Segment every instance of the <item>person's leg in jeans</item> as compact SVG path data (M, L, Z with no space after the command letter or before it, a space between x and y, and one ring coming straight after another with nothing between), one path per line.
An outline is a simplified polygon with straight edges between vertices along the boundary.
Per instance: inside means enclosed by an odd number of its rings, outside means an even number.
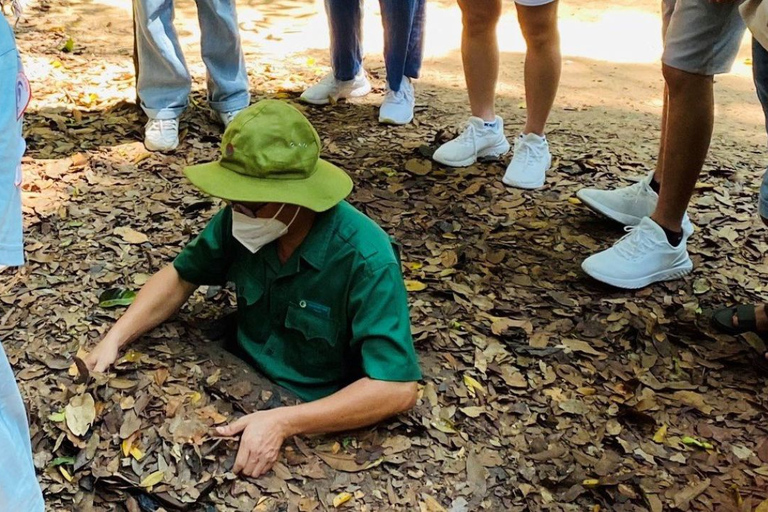
M218 113L229 113L241 110L248 106L250 99L247 74L238 26L234 0L197 0L198 18L201 31L201 45L202 55L207 71L208 98L211 106ZM228 120L228 116L221 116Z
M560 81L561 63L560 40L558 26L558 0L517 0L516 4L519 22L527 47L525 62L525 90L527 115L526 124L520 136L516 139L514 155L502 180L506 185L519 188L534 189L544 185L547 171L551 165L551 156L548 143L545 137L545 125L552 108Z
M753 75L758 98L764 111L766 126L766 130L768 133L768 51L754 38L752 43L753 65ZM768 170L764 175L760 191L759 200L759 210L761 218L766 225L768 225Z
M329 24L331 60L334 76L338 81L349 81L354 79L361 70L363 53L362 17L363 19L362 0L326 0L325 4Z
M387 81L389 89L396 92L400 90L401 81L404 76L411 78L417 78L420 72L423 49L423 29L425 14L425 0L380 0L380 4L384 34L384 55L387 74Z
M22 222L21 185L21 161L25 148L25 144L22 134L22 115L29 98L28 90L25 86L25 82L12 30L6 19L0 15L0 268L23 265L24 261Z
M371 86L362 67L363 52L362 43L362 0L325 0L325 6L328 19L330 34L330 47L332 71L317 83L310 87L301 95L300 100L310 104L321 105L332 103L340 99L364 96L370 92Z
M133 0L136 29L136 42L140 74L137 78L137 88L142 108L150 119L173 119L179 117L188 104L188 98L191 88L191 80L173 23L174 15L174 7L173 0Z
M384 33L384 54L387 73L387 93L379 111L379 121L383 123L401 125L411 122L415 105L415 94L411 79L417 77L420 71L423 48L423 32L425 13L425 0L380 0Z

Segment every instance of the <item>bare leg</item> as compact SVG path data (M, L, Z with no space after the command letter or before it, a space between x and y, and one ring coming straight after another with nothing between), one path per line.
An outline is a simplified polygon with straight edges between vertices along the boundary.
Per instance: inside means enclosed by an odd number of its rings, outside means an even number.
M667 123L669 99L668 89L665 83L663 95L663 107L661 123L661 130L659 150L656 168L653 179L660 184L662 183L664 163L664 152L666 147L667 129Z
M672 231L680 232L683 218L708 152L713 129L714 115L714 106L713 77L689 73L664 65L663 72L669 93L667 121L664 128L666 132L663 157L663 181L658 204L652 218L660 225Z
M496 27L501 14L501 0L457 0L462 12L463 22L462 45L462 55L464 71L470 103L472 115L481 118L486 121L493 121L495 117L494 103L499 64L499 53L496 32Z
M560 81L561 67L560 38L557 23L557 11L559 2L557 1L537 7L516 5L520 27L526 41L527 49L525 63L525 86L527 110L527 119L523 134L533 133L543 137L546 121L551 111Z

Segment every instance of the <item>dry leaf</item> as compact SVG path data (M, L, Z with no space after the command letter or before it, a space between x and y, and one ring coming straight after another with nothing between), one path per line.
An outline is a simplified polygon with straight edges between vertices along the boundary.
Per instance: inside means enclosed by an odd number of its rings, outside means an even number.
M86 434L94 421L96 415L95 406L93 398L90 394L86 394L74 396L65 408L66 425L72 433L77 436L82 436Z
M114 233L122 238L126 242L130 244L142 244L148 242L148 237L144 234L137 231L127 226L122 226L114 229Z

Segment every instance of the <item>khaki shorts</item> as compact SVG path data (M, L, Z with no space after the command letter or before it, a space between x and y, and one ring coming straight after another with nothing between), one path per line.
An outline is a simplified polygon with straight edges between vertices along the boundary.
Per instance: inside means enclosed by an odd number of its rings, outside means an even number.
M745 26L738 9L740 2L721 4L714 3L709 0L662 0L664 50L662 61L665 65L691 73L710 76L729 72L734 62L740 47L745 30Z

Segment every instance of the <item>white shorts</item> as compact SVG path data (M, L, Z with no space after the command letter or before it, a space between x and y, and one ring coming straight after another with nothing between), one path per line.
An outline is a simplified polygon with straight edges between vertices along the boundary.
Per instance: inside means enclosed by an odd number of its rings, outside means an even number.
M515 0L516 4L524 6L529 6L533 7L546 5L547 4L552 3L556 0Z

